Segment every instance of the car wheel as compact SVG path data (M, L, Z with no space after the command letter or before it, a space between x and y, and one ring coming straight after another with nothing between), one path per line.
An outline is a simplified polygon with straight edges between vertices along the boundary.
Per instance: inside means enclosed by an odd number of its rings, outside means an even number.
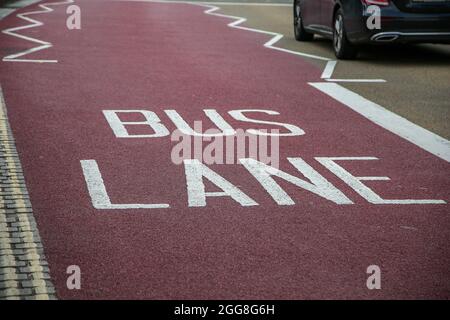
M313 39L314 35L313 33L309 33L304 29L301 14L301 9L300 2L299 0L295 0L294 5L294 29L295 39L298 41L310 41Z
M357 48L349 42L346 32L344 24L344 17L343 13L340 8L335 15L334 22L333 27L334 25L333 40L333 45L336 57L340 59L354 59L357 54Z

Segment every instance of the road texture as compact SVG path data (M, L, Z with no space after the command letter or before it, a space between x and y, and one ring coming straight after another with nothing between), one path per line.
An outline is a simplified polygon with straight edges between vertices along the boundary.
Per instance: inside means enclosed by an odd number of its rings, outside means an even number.
M324 78L324 66L332 59L328 44L293 44L289 35L278 44L300 52L308 52L327 59L319 60L274 48L274 35L227 26L237 20L217 15L226 12L250 17L247 25L288 35L290 22L280 26L286 7L225 7L221 10L196 4L134 1L74 1L82 9L82 30L67 30L66 25L68 0L32 17L43 24L17 32L42 42L34 43L10 34L14 28L28 23L13 14L0 21L1 87L46 260L58 299L99 299L104 298L189 299L446 298L450 298L450 219L448 202L450 198L448 127L448 108L443 85L446 49L422 49L442 58L432 66L418 63L418 69L427 68L438 92L431 101L420 84L423 78L415 80L418 99L430 101L437 114L423 116L423 107L407 90L412 90L393 69L386 55L381 61L338 62L333 78L385 79L386 83L357 83L340 85ZM250 159L234 164L200 164L192 160L176 165L170 153L176 144L167 134L183 124L174 111L190 126L198 119L207 127L216 127L211 122L212 109L234 129L279 129L283 135L279 137L280 171L268 169ZM366 284L368 266L380 266L382 283L380 290L369 290ZM75 265L81 268L81 290L70 290L67 285L67 267ZM402 114L406 109L405 97L411 99L408 118L443 137L439 137L383 109L381 105ZM251 17L270 13L266 10L274 10L273 21L255 21ZM400 64L399 73L414 72L413 62ZM43 9L35 5L18 10L21 14ZM112 121L111 114L118 110L120 120ZM153 112L151 122L142 110ZM44 48L20 55L35 46ZM10 226L4 222L5 240Z

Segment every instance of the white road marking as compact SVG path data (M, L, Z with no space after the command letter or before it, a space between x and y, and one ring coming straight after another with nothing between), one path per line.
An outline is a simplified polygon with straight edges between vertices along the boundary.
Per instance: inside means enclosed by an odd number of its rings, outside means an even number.
M292 6L292 4L280 3L274 3L252 2L245 3L241 2L228 2L194 1L185 1L179 0L181 1L163 0L113 0L116 1L144 2L165 3L183 4L204 5L221 5L244 6L259 6L288 7Z
M384 83L387 81L383 79L324 79L325 81L332 82L353 82L364 83L362 82L369 83Z
M103 110L103 113L111 128L117 138L143 138L162 137L167 136L170 134L168 130L161 122L160 118L154 112L146 110ZM136 125L140 126L145 125L149 126L155 132L152 134L130 134L125 126L130 126L132 125ZM119 118L118 113L137 113L144 116L145 120L143 121L123 121Z
M334 72L337 62L336 60L331 60L333 61L328 61L324 70L321 76L321 78L325 80L325 81L334 82L354 82L383 83L387 81L383 79L333 79L331 78Z
M322 78L328 81L339 82L387 82L382 79L330 79L334 71L337 61L321 56L298 51L291 50L274 46L277 43L285 36L283 34L252 28L240 26L243 23L248 19L241 17L216 13L214 12L221 9L216 5L231 5L231 3L221 2L203 2L181 1L159 0L114 0L116 1L139 2L164 3L189 4L210 8L203 13L229 19L235 19L236 21L228 24L229 27L249 31L266 34L273 36L270 40L265 43L263 47L304 57L328 62L322 75ZM280 4L266 4L252 3L250 4L255 6L262 5L266 5L280 6ZM236 3L236 5L247 5L244 3ZM290 4L284 5L285 6L291 6Z
M276 122L259 120L255 119L249 118L244 113L263 113L269 115L279 115L279 112L271 110L257 109L241 109L239 110L232 110L227 112L234 118L239 121L268 125L273 126L280 126L288 130L290 132L286 133L272 132L272 129L268 132L267 130L263 131L255 129L249 129L245 131L255 135L274 136L300 136L305 134L304 130L295 125L291 124Z
M408 141L427 151L450 163L450 141L443 138L411 122L406 119L363 97L335 83L325 83L308 83L312 86L340 102L371 121Z
M246 22L247 18L216 13L213 12L220 10L220 8L216 6L212 5L207 5L207 3L203 3L185 2L187 3L205 6L206 5L211 8L207 10L206 9L205 14L213 15L230 19L236 19L236 21L228 24L229 27L249 31L271 35L273 36L269 41L264 44L264 47L275 50L292 54L314 59L328 62L323 72L321 77L328 81L341 82L387 82L382 79L360 79L362 80L354 79L330 79L333 73L337 63L337 61L325 57L292 50L287 49L274 46L277 43L284 37L284 35L259 29L244 27L240 26L241 24ZM154 2L155 0L130 0L133 1L145 1ZM169 2L171 1L156 0L158 2ZM216 5L219 3L211 3Z
M338 61L334 60L332 61L328 61L324 70L321 76L322 79L327 79L331 78L332 75L336 66L337 62Z
M407 120L349 90L344 88L336 83L308 83L317 89L329 95L375 123L427 151L449 162L450 162L450 142L447 140ZM322 75L325 80L331 82L345 81L345 79L330 79L336 66L335 60L324 57L302 53L272 46L277 42L284 37L282 34L251 28L240 27L236 26L246 21L246 18L215 13L213 13L221 8L215 6L199 3L195 3L183 1L178 1L175 3L184 3L209 7L204 13L208 14L236 20L227 26L244 30L272 35L272 39L265 43L265 47L301 56L322 60L328 62ZM114 0L118 1L156 2L160 3L171 3L170 1L160 0ZM361 79L365 82L383 82L386 80L380 79ZM349 79L346 81L361 82L361 80L355 79Z
M333 73L338 62L325 57L292 50L287 49L274 46L277 43L284 37L284 35L259 29L245 27L239 26L243 23L247 21L247 19L242 17L228 15L216 13L213 13L221 8L213 5L208 5L205 3L196 3L190 2L188 3L193 4L210 7L211 8L203 12L206 14L213 15L230 19L236 19L236 21L228 24L229 27L249 31L271 35L274 37L264 44L264 47L271 49L296 55L314 59L323 61L327 61L325 69L323 72L321 77L328 81L339 82L387 82L382 79L335 79L331 79ZM156 0L130 0L133 1L144 1L153 2ZM166 1L160 0L155 1L162 2Z
M272 3L254 2L250 3L236 2L202 2L203 4L218 5L224 5L243 6L264 6L283 7L291 7L292 5L293 4L283 3Z
M437 156L449 162L450 162L450 142L447 140L421 127L414 124L402 117L391 112L386 109L335 83L310 83L310 85L332 97L375 123ZM275 33L257 29L237 26L247 20L245 18L214 13L221 8L209 5L184 1L171 2L174 3L185 3L209 7L204 13L208 14L236 20L227 26L244 30L272 35L272 39L263 45L268 48L306 57L322 60L328 62L322 74L322 78L328 81L362 81L357 79L330 79L335 68L337 62L328 58L275 47L273 45L283 38L282 34ZM39 44L40 46L12 55L3 58L3 61L32 62L57 62L57 60L40 60L18 59L17 58L33 52L39 51L51 47L51 43L28 37L14 32L17 31L40 26L44 23L26 17L27 15L51 12L54 10L46 6L53 5L73 3L73 0L67 0L63 2L40 4L39 6L45 10L41 11L35 11L17 15L18 17L32 23L29 25L7 29L3 33ZM124 0L127 1L139 1L152 2L171 3L170 1L156 0ZM362 79L366 82L380 82L385 80L379 79Z
M358 177L358 180L361 181L390 181L390 178L388 177L380 177L370 176L366 176L364 177Z
M211 133L205 133L197 131L195 121L194 124L194 129L186 122L176 110L163 110L166 114L176 126L183 134L188 135L202 137L212 137L227 136L234 135L236 132L215 109L205 109L204 112L205 114L218 129L221 132Z
M86 183L91 199L94 208L99 209L146 209L169 208L169 204L112 204L105 187L103 179L97 163L95 160L81 160L80 162L81 164Z
M248 31L270 35L273 37L263 45L264 47L275 50L285 52L296 55L319 60L326 61L330 61L331 59L324 57L316 55L295 51L277 47L274 46L274 44L281 40L284 36L283 34L258 29L239 26L248 20L246 18L240 17L217 13L214 12L220 10L220 7L210 4L215 4L217 3L201 2L178 1L156 0L116 0L114 1L137 2L164 3L187 4L199 6L209 8L203 13L210 15L221 17L223 18L237 20L228 24L229 27ZM252 5L258 5L256 2Z
M347 204L353 204L353 202L321 175L316 171L301 158L288 158L289 162L311 182L306 181L282 171L250 158L238 159L270 195L278 205L295 205L294 201L279 185L271 176L275 176L291 183L298 187L308 191L335 203L340 205Z
M418 231L418 228L414 227L404 226L400 226L400 228L408 230L417 231Z
M356 192L370 203L375 204L400 204L404 205L417 204L446 204L446 202L442 200L428 199L384 199L360 181L386 181L391 179L388 177L358 177L354 176L335 162L338 161L344 161L379 160L375 157L316 157L315 159L341 179Z
M189 207L202 207L206 206L206 197L230 197L243 206L256 206L259 204L256 202L234 185L218 174L196 159L186 159L184 160L188 197ZM204 183L203 182L203 178L205 178L223 191L217 192L206 192Z
M269 35L274 36L264 44L264 47L271 49L289 53L296 55L302 56L319 60L325 61L329 61L331 59L324 57L305 53L286 49L273 46L282 39L284 35L277 33L253 28L243 27L239 25L247 21L247 19L245 18L216 13L214 12L220 10L220 8L216 6L206 5L199 3L196 5L206 6L210 8L203 12L207 14L225 18L229 19L233 19L237 20L228 24L229 27L238 29L260 33Z
M284 7L291 7L292 5L293 4L281 3L273 3L253 2L249 3L241 2L213 2L207 1L205 2L200 2L202 4L215 5L222 5L243 6L263 6ZM177 2L193 4L198 4L199 2L189 1L177 1ZM169 2L173 2L175 1L171 1Z
M21 14L16 14L17 17L30 23L30 24L18 27L11 28L1 31L5 34L22 39L28 41L39 44L39 46L4 57L2 61L9 62L22 62L45 63L57 63L57 60L50 60L28 59L16 59L22 57L31 53L43 50L52 47L52 43L33 38L17 33L15 32L22 30L38 27L45 24L41 22L28 17L30 15L46 13L54 11L54 10L48 6L52 6L73 3L75 0L66 0L62 2L56 2L40 4L38 6L44 10L28 12Z

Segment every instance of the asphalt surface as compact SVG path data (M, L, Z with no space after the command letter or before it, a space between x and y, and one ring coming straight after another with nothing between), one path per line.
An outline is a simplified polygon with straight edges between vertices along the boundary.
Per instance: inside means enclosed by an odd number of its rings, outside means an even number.
M449 204L375 204L368 201L317 161L315 157L375 157L380 160L338 162L356 176L389 176L391 181L363 181L385 199L427 199L450 200L449 163L377 125L307 83L322 81L323 64L262 46L271 36L227 27L230 19L204 14L205 8L198 5L91 0L75 2L82 8L82 30L69 31L65 27L65 6L55 6L53 12L38 16L44 25L22 33L52 42L53 47L28 55L34 59L57 59L58 63L1 62L0 80L40 233L58 297L67 299L86 298L208 299L413 298L450 298L450 292ZM292 124L304 130L304 136L280 137L280 170L308 181L286 158L301 158L351 200L353 204L340 205L280 179L276 180L296 204L289 206L280 206L242 165L208 165L259 204L245 207L229 197L208 197L205 207L189 207L185 167L171 163L170 151L175 144L168 138L119 139L115 136L101 111L143 109L155 112L170 132L176 128L163 110L174 109L191 125L197 119L209 124L203 109L215 109L235 128L266 127L234 120L226 112L238 109L277 110L278 116L259 115L260 119ZM409 106L408 118L448 138L448 102L443 82L448 74L444 71L446 51L439 48L436 55L443 58L431 65L419 64L418 69L428 68L433 85L419 77L414 88L421 101L416 100L399 74L413 72L414 62L400 64L398 76L387 59L340 63L336 71L339 76L387 79L387 84L345 84L359 93L400 113ZM150 209L101 210L94 208L80 164L81 160L96 160L112 203L168 203L169 209ZM288 8L249 8L226 7L226 12L247 16L252 26L289 33L290 20L283 27L281 22ZM31 47L22 39L0 34L0 52L5 56ZM68 290L66 286L66 267L78 264L82 271L82 290ZM368 290L366 267L376 264L382 269L382 290ZM287 39L280 44L330 56L329 43L298 45ZM23 24L14 14L0 21L0 30ZM274 18L268 22L252 22L252 15L266 17ZM437 113L423 111L423 101L427 101ZM431 87L437 93L430 102L426 89ZM139 115L130 115L125 121L141 121ZM209 181L205 186L210 192L219 190Z

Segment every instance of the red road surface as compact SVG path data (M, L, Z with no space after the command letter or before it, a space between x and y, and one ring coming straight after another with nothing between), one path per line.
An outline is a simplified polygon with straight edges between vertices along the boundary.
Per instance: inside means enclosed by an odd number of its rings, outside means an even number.
M58 296L62 298L152 298L205 299L263 298L269 299L333 298L450 298L450 218L449 205L371 205L313 158L323 156L376 156L378 161L341 162L354 175L389 176L391 181L364 181L377 192L387 199L450 199L449 164L374 124L307 84L320 80L321 70L296 56L267 49L261 45L269 39L266 35L227 28L229 20L204 14L205 7L183 4L76 1L82 10L82 30L69 31L65 27L65 6L54 7L55 12L33 16L46 24L21 33L51 42L54 47L27 56L36 59L59 59L57 64L2 62L0 79L38 225ZM214 107L235 129L244 126L226 114L229 110L250 108L276 110L281 115L265 119L296 124L307 133L299 137L282 137L280 141L281 170L302 177L287 161L286 157L301 157L350 198L356 204L340 206L283 181L279 183L296 202L295 206L278 206L242 165L215 165L209 166L258 202L259 206L245 208L229 198L208 198L205 208L189 208L184 168L171 163L170 151L174 144L168 137L148 139L117 139L102 114L104 109L145 109L155 111L170 131L176 129L162 110L175 108L190 124L195 120L208 120L202 110ZM84 159L96 159L113 203L170 203L170 209L96 210L92 206L80 164ZM32 47L29 42L1 33L0 40L3 56ZM79 264L82 272L82 290L69 291L66 287L66 267ZM382 290L368 290L366 286L366 267L375 264L382 269ZM0 22L0 30L25 23L12 15ZM244 129L255 127L245 123Z

